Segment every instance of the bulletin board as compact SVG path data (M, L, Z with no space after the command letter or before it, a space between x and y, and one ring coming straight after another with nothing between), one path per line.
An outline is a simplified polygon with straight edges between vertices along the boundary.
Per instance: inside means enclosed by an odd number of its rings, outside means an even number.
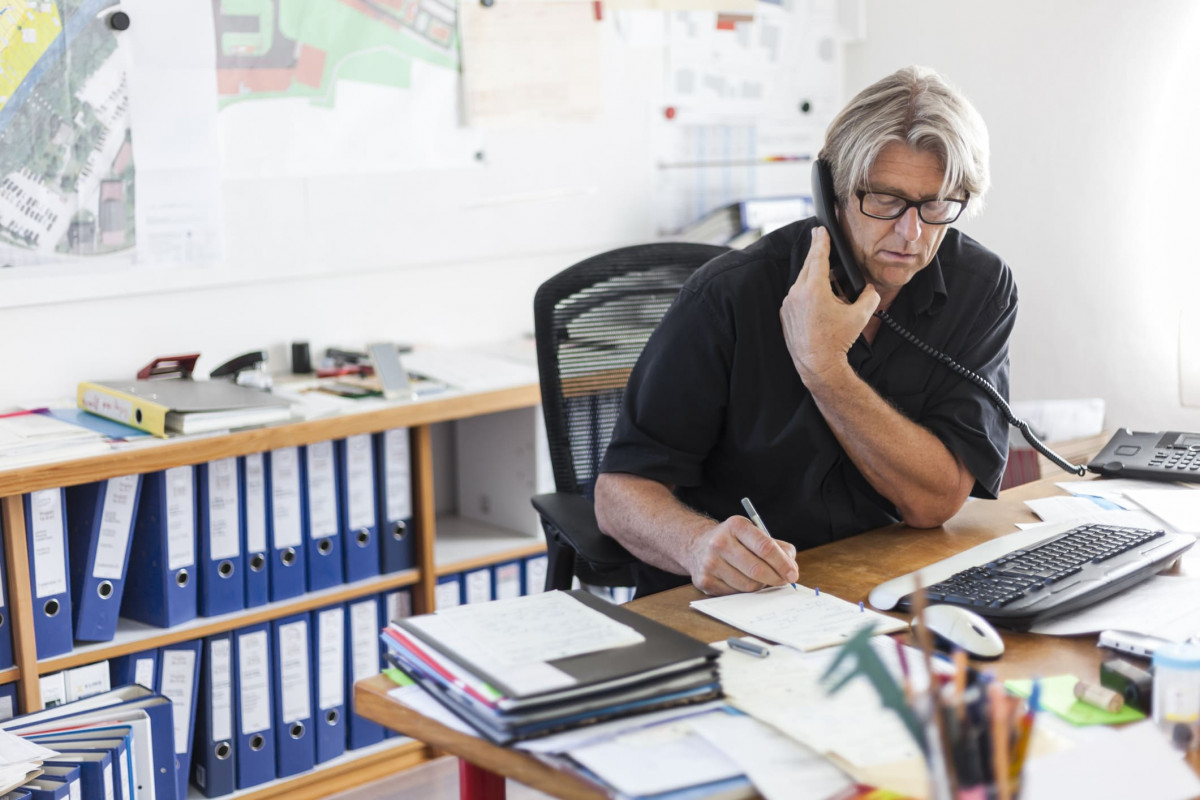
M0 30L0 307L295 277L479 261L612 246L657 238L732 200L794 192L807 185L808 163L841 97L841 40L838 0L736 0L734 12L705 9L705 0L583 2L576 0L199 0L10 0Z

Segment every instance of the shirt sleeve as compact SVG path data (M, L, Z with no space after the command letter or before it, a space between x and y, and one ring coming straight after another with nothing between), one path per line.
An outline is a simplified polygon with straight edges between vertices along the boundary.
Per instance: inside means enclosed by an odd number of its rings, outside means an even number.
M964 464L976 480L971 495L992 499L997 496L1007 460L1009 436L1007 420L981 387L947 369L936 391L922 413L921 423L943 442ZM973 325L964 341L966 348L955 353L956 362L990 383L1007 403L1009 393L1009 339L1015 324L1017 308L1017 290L1010 271L1005 268L990 295L984 297Z
M704 461L718 440L727 406L732 344L730 325L699 292L690 287L684 288L651 336L633 370L623 396L622 405L600 472L632 473L673 487L700 485Z

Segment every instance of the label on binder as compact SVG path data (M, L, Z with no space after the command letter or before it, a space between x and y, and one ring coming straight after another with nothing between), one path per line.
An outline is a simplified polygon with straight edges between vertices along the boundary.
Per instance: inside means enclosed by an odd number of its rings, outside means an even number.
M138 475L110 479L107 483L103 502L101 527L99 531L93 577L99 579L109 579L118 580L123 578L135 504Z
M154 672L156 664L155 660L151 658L140 658L135 661L134 683L149 688L154 686Z
M209 492L208 496L210 551L212 559L222 559L233 558L240 554L239 505L237 477L237 464L235 458L226 458L210 462L208 466Z
M385 481L387 514L389 520L405 519L411 516L411 469L409 449L409 432L407 428L392 429L384 433L384 440L386 467Z
M343 659L344 611L340 608L320 612L318 616L318 635L319 639L318 666L318 705L323 710L343 705L344 694Z
M294 446L273 451L271 457L272 513L274 537L273 546L278 549L288 547L299 547L302 543L300 512L300 485L298 467L298 451Z
M348 520L351 528L356 529L371 527L375 522L375 495L374 466L372 454L372 439L370 434L362 434L346 438L346 473L348 505Z
M108 418L125 421L134 419L134 407L132 401L112 396L111 394L93 389L89 389L84 392L80 405L83 409Z
M167 505L167 557L169 570L175 570L190 566L195 563L195 524L192 470L191 466L166 469Z
M210 704L211 734L214 741L233 739L232 722L231 659L231 642L227 640L213 640L210 645L209 653L210 659L210 685L211 691Z
M310 532L313 540L335 535L338 530L336 486L334 459L334 448L332 440L310 444L307 451Z
M299 620L279 626L279 646L282 716L284 723L290 723L311 717L309 669L307 620Z
M238 641L239 657L239 705L241 713L241 731L243 735L269 730L271 726L268 645L268 634L264 629L240 636Z
M265 500L265 485L263 457L260 453L245 456L246 494L245 500L246 510L246 529L247 549L251 552L264 552L267 548L266 505Z
M35 593L38 598L66 593L68 588L65 561L65 539L61 509L60 488L36 491L31 494L32 526L32 545L35 570Z
M379 639L377 632L379 627L376 600L350 605L353 670L353 681L357 682L377 674L380 670Z
M164 649L161 656L163 660L162 668L163 682L159 692L172 701L174 738L176 754L182 754L187 752L193 686L195 671L195 652L191 650L176 650Z

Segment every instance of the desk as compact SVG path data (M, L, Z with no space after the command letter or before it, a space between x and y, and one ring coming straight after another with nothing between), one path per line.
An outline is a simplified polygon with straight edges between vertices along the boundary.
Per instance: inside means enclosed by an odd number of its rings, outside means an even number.
M896 524L796 554L802 581L851 602L864 600L875 585L1014 530L1013 524L1038 520L1023 501L1063 493L1054 483L1075 477L1061 473L1005 491L997 501L973 500L940 529L919 530ZM495 774L512 778L556 797L584 800L603 799L605 794L574 776L552 768L523 753L491 745L486 741L455 732L399 705L385 694L395 685L382 675L355 685L357 712ZM1002 679L1071 673L1095 678L1105 652L1096 648L1094 637L1062 638L1002 631L1007 651L1001 659L986 665ZM627 607L708 643L737 634L735 629L689 608L689 602L705 596L693 587L686 586L634 601ZM478 781L483 790L462 797L483 799L503 798L503 782L478 778L470 767L462 767L463 776ZM1190 763L1200 771L1200 758L1193 756ZM1108 438L1100 437L1097 448Z

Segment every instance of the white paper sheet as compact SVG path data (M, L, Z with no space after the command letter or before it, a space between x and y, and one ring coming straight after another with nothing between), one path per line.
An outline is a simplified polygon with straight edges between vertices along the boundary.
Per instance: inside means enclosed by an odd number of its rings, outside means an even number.
M1200 609L1188 599L1200 596L1200 578L1158 575L1117 595L1077 611L1036 624L1030 629L1035 633L1064 636L1094 633L1104 630L1120 630L1151 635L1175 641L1184 641L1194 635L1200 634Z
M641 643L646 639L637 631L594 610L564 592L549 592L490 603L460 606L412 619L411 624L466 660L492 668L539 663Z
M874 623L877 634L906 629L906 623L825 593L799 585L795 588L788 586L772 587L755 592L716 597L692 602L690 607L740 629L771 641L789 645L807 651L843 643L866 625Z
M1200 795L1200 780L1153 722L1147 721L1115 730L1113 735L1093 737L1073 748L1040 758L1031 758L1026 764L1022 781L1022 800L1057 800L1068 797L1107 798L1137 798L1141 800L1182 800Z
M1090 499L1086 496L1053 496L1026 501L1026 505L1044 522L1068 522L1081 525L1095 523L1156 529L1163 528L1163 520L1137 507L1127 499L1121 498L1125 507L1114 508L1116 501L1109 498Z
M1200 491L1180 491L1172 489L1155 488L1126 491L1126 497L1131 501L1155 516L1163 520L1176 531L1196 534L1200 532Z
M854 785L854 781L827 759L808 747L749 716L724 714L719 715L710 714L688 720L690 728L716 747L746 775L766 800L825 800L840 794Z

